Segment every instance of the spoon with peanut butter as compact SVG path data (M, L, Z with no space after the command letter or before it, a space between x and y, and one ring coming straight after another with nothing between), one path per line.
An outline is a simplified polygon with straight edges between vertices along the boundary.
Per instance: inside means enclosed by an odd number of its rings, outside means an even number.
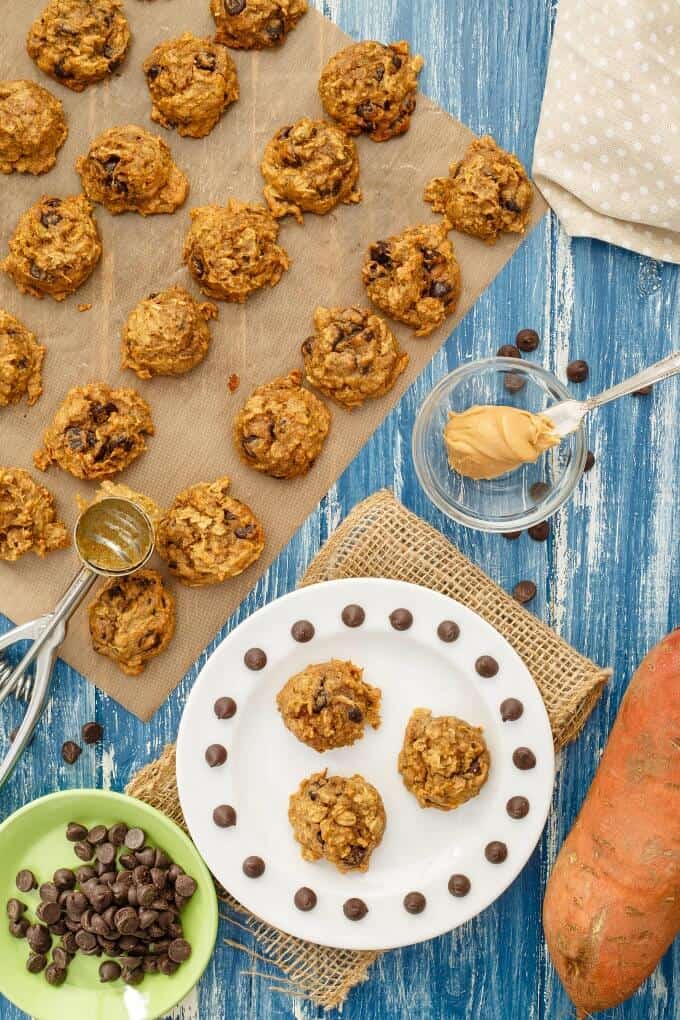
M582 401L569 399L553 405L539 414L507 405L474 405L460 413L451 412L443 434L444 441L450 466L461 475L477 480L497 478L526 464L535 462L542 453L558 445L564 437L577 430L588 413L616 399L668 378L680 372L680 352L676 352L597 395Z

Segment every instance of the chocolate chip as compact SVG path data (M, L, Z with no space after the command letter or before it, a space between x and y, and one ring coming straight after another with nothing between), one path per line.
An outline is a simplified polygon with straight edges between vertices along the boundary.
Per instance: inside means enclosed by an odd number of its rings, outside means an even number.
M25 938L28 930L30 926L28 920L21 918L16 921L11 921L8 927L9 932L14 938L21 939Z
M141 968L133 970L131 970L127 967L122 969L121 977L124 982L129 985L138 985L144 980L144 974Z
M121 968L118 963L112 960L109 960L102 963L99 968L99 978L101 982L108 982L117 980L121 974Z
M195 276L201 278L205 273L205 265L202 259L195 255L190 258L190 265L191 269Z
M521 531L515 531L511 532L505 532L501 533L502 537L507 540L512 541L516 540L520 538L522 533Z
M384 241L378 241L369 248L369 256L371 260L386 268L391 267L392 262L389 244ZM364 116L360 112L359 116Z
M536 596L537 590L536 584L532 581L528 580L522 580L513 588L513 597L521 604L525 604L531 601Z
M307 620L299 620L292 625L291 630L291 634L294 640L301 643L305 643L310 641L314 637L315 629L312 623Z
M68 931L62 936L62 943L64 948L71 956L75 955L77 948L77 944L75 940L75 933Z
M395 610L390 614L389 619L392 626L395 630L402 631L408 630L413 625L413 615L408 609L400 608Z
M585 472L589 472L595 464L595 456L592 451L588 450L583 470Z
M426 898L422 893L414 891L409 893L404 897L403 904L406 911L411 914L419 914L423 912L426 906Z
M522 796L514 796L507 801L506 810L509 816L514 819L522 819L529 813L530 807L528 799Z
M112 843L104 842L97 847L96 852L96 857L99 862L105 865L112 865L116 858L116 848Z
M20 919L27 908L25 904L15 898L12 898L7 901L6 908L7 915L10 920L15 922Z
M21 869L16 876L15 883L20 892L28 892L37 887L37 882L33 873L28 869Z
M650 395L653 391L653 385L647 385L634 390L632 394L633 396L642 397Z
M95 721L91 721L84 724L81 732L83 741L88 745L96 743L100 740L103 734L103 729L101 725Z
M365 611L360 605L354 604L349 604L342 609L341 616L342 621L347 627L356 628L362 625L365 620Z
M521 701L512 697L504 700L500 706L500 713L502 721L515 721L522 716L524 709Z
M47 958L45 954L39 953L31 953L28 958L26 964L26 968L29 973L38 973L44 970L47 965Z
M218 719L229 719L233 717L236 712L237 708L236 702L230 697L221 697L214 702L214 712Z
M205 760L211 768L223 765L227 759L227 750L222 744L213 744L208 746L205 752Z
M122 934L131 934L137 930L138 926L138 916L136 910L130 906L124 906L119 909L114 916L114 924L116 929Z
M486 845L484 853L487 860L491 863L497 864L505 861L508 855L507 847L505 843L500 841L492 841Z
M568 364L566 371L567 379L573 383L579 383L583 382L588 378L589 372L589 368L588 363L584 360L574 360Z
M518 769L525 771L533 769L536 765L536 757L532 750L527 747L522 746L515 749L512 758L513 762Z
M236 813L234 809L231 805L223 804L215 808L213 812L213 821L218 827L222 827L226 828L236 825Z
M208 51L203 51L194 56L194 65L199 69L209 72L214 72L217 66L217 62L215 54Z
M58 967L56 964L52 963L45 969L45 978L48 984L55 987L63 984L66 979L67 973L65 969Z
M175 885L175 891L185 899L188 899L193 896L197 889L197 883L191 876L185 874L178 876Z
M504 374L504 387L507 392L512 393L520 392L526 386L526 378L521 374L514 372L508 372Z
M149 80L154 81L160 74L162 70L162 67L156 64L149 67L145 72L146 76Z
M460 634L460 628L454 621L448 620L444 620L439 625L437 629L437 634L440 640L446 643L451 643L456 641Z
M146 837L144 831L140 828L134 827L129 829L125 836L124 843L125 847L133 851L139 850L144 846Z
M86 840L82 840L74 845L74 852L79 859L85 862L91 861L94 855L94 847Z
M45 882L40 885L39 890L39 894L41 901L46 902L57 903L59 896L59 890L54 882Z
M128 827L125 823L119 822L109 828L107 834L108 839L114 846L119 847L123 845L128 831Z
M182 938L177 938L171 942L167 950L169 958L174 962L181 963L187 960L191 955L191 947L188 941Z
M261 649L256 647L248 650L244 656L244 662L247 668L254 671L258 671L264 668L267 662L267 658L266 653Z
M541 481L537 481L530 486L529 493L534 502L539 502L547 496L551 491L551 487L548 483Z
M159 960L158 968L161 973L167 976L169 976L176 972L179 965L165 956Z
M26 938L32 950L39 953L45 952L52 946L52 938L46 926L42 924L35 924L28 927L26 931Z
M540 340L539 334L535 330L526 328L519 331L516 336L516 341L517 346L521 351L528 352L532 352L538 347Z
M492 656L486 655L478 657L475 663L475 669L478 674L485 678L492 678L498 673L499 669L498 663Z
M298 910L305 912L312 910L317 905L317 895L310 887L301 887L296 892L294 896L294 904Z
M42 902L36 909L36 915L40 921L47 925L54 925L60 920L62 913L62 909L58 903L54 902Z
M73 741L67 741L63 743L61 750L62 757L65 762L70 765L74 764L80 756L82 752L82 748Z
M52 952L52 960L59 968L66 970L71 962L72 957L63 946L56 946Z
M61 215L55 212L51 212L47 213L42 213L40 220L41 224L46 228L49 228L58 224L62 219Z
M527 529L529 536L535 541L546 541L549 536L550 530L548 521L544 521L532 526Z
M520 358L521 356L519 349L515 346L511 344L503 344L497 351L497 356L501 357Z
M44 281L48 278L48 274L39 266L35 263L32 263L30 267L30 273L31 277L35 279L40 281Z
M76 882L76 877L72 869L68 868L58 868L53 875L53 880L54 884L59 891L64 891L73 889Z
M363 722L363 714L361 710L357 706L353 705L347 711L347 716L350 721L356 724Z
M258 856L249 856L243 861L242 869L245 875L250 878L258 878L265 872L265 862Z
M429 296L441 300L451 293L452 288L448 282L441 280L434 280L429 289Z
M368 908L365 902L359 898L354 897L345 901L343 905L343 913L349 920L358 921L364 918L368 912Z
M88 842L96 846L105 841L107 836L107 828L103 825L96 825L89 830L87 836Z

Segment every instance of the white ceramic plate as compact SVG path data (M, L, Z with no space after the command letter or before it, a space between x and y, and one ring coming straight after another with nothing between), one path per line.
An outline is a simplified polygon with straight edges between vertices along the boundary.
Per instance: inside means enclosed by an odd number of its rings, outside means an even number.
M414 943L448 931L479 913L503 892L524 866L539 839L549 808L554 776L554 756L550 727L542 700L529 672L506 640L472 611L439 593L399 581L349 578L294 591L251 615L222 642L201 672L186 704L178 736L177 775L181 804L192 838L215 876L252 913L287 932L318 943L352 949L384 949ZM360 773L380 790L388 817L385 837L371 857L369 872L342 874L325 861L309 863L302 859L287 818L288 800L303 778L324 768L335 774ZM320 754L298 741L282 724L274 698L288 678L308 664L333 658L349 659L365 669L365 679L382 689L382 725L352 746ZM491 758L490 777L478 797L452 812L420 808L396 769L407 719L416 706L458 716L483 727ZM319 900L309 913L296 909L292 898L299 887L313 888ZM234 827L219 828L212 819L214 807L230 804L238 816ZM353 629L341 622L342 609L352 603L365 609L365 623ZM342 904L356 896L365 902L369 911L360 922L346 919ZM524 710L519 720L503 722L499 705L509 697L521 700ZM314 623L315 635L307 644L293 640L291 626L301 619ZM227 762L209 768L203 752L214 742L228 748ZM509 798L524 796L531 806L527 816L514 820L505 809ZM426 896L426 908L416 916L405 911L403 897L413 890ZM213 703L225 695L234 699L238 709L231 719L217 719ZM529 747L536 757L536 767L521 771L512 760L517 747ZM390 613L404 607L414 615L412 627L398 632L390 623ZM447 644L436 635L439 623L451 619L460 626L460 637ZM448 883L453 874L468 876L471 890L463 898L449 894ZM474 667L481 655L493 656L500 668L493 678L483 678ZM243 655L254 647L266 652L267 664L258 672L246 667ZM490 863L484 851L493 840L507 844L507 858L501 863ZM248 879L242 862L253 854L265 862L264 875Z

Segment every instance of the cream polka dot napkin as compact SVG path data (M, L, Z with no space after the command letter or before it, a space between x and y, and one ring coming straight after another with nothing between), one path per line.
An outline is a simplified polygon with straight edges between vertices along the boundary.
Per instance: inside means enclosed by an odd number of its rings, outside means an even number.
M669 262L680 263L680 0L560 0L534 154L533 175L536 183L570 235L596 238Z

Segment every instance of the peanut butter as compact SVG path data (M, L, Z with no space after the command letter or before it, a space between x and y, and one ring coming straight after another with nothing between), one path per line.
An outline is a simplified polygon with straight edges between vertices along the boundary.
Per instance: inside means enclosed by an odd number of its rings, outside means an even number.
M523 464L535 462L542 453L558 444L561 440L548 416L504 405L475 405L461 413L451 412L448 422L444 430L444 440L450 465L456 471L462 475L475 479L492 479L514 470Z

